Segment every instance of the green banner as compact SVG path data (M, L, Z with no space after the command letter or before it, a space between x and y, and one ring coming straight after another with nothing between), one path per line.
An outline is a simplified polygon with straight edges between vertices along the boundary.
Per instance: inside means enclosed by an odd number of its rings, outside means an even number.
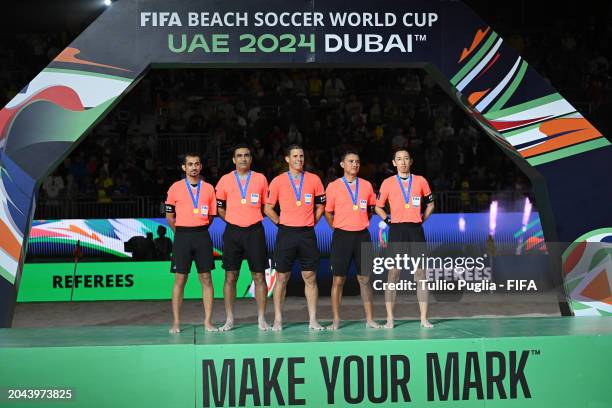
M42 407L46 408L63 407L71 408L84 407L193 407L195 402L194 387L193 336L175 336L169 345L166 325L159 327L144 326L104 327L95 327L27 329L8 329L3 331L4 343L0 340L0 407ZM26 343L35 346L23 347L25 338L31 339ZM12 344L5 343L11 338L16 339ZM36 338L45 340L41 343L36 343Z
M171 299L171 295L174 275L170 273L170 261L160 261L158 262L102 262L80 263L76 266L72 263L35 263L25 264L18 296L18 302L67 301L126 300L162 300ZM185 288L185 299L202 299L202 291L194 265ZM245 297L252 280L247 262L243 262L237 283L237 297ZM221 261L217 259L212 275L215 294L215 298L222 298L225 273L221 266Z
M381 342L363 341L255 344L244 347L237 345L208 344L196 347L197 407L246 406L366 407L379 406L456 407L581 407L608 407L612 397L607 371L612 361L609 351L611 343L610 337L570 337L494 338L490 339L466 338L426 340L426 333L421 341L401 340Z
M288 324L283 332L260 332L255 325L239 325L229 333L205 333L200 325L187 328L178 335L169 335L165 326L86 327L0 330L0 406L35 406L33 399L28 397L28 390L70 390L70 399L47 398L38 405L48 407L256 407L298 406L313 407L372 407L376 406L431 407L535 407L540 408L579 407L608 408L612 399L609 372L612 361L612 318L586 318L532 318L464 319L438 321L433 329L421 329L417 321L399 322L394 330L367 330L362 322L346 322L339 331L312 332L303 324Z

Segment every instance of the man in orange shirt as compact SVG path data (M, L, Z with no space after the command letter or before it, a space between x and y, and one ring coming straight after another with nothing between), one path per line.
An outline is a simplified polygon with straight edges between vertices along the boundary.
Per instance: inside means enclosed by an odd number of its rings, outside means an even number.
M223 266L226 271L224 289L224 300L226 312L226 323L219 330L224 331L231 330L234 324L233 307L236 295L236 284L242 261L246 257L255 285L255 295L258 308L258 324L260 330L265 331L269 328L265 318L267 287L264 273L267 265L267 252L265 235L262 223L263 217L262 213L263 207L262 202L267 195L268 185L265 175L251 170L252 158L250 147L244 144L234 146L232 159L237 169L221 177L216 187L218 213L227 223L223 237Z
M364 246L371 245L371 238L368 229L371 216L374 211L376 199L372 186L369 182L357 176L360 168L360 160L357 152L349 150L342 155L340 166L344 169L344 176L330 183L327 188L326 195L325 217L333 230L330 259L330 266L333 273L333 283L331 291L333 322L328 330L336 330L340 328L340 308L344 283L352 259L355 263L358 273L357 277L360 287L360 291L365 311L367 327L376 328L381 328L373 319L372 292L369 281L370 274L362 270L362 257Z
M208 227L217 211L215 194L213 186L200 179L200 174L202 166L199 154L195 153L186 153L182 167L186 175L184 179L177 181L170 187L165 204L167 222L175 234L171 271L175 276L172 297L173 324L169 332L173 334L180 332L180 311L183 301L184 289L193 260L195 261L200 282L202 286L204 309L205 313L204 326L207 331L217 331L212 322L212 309L214 297L214 292L210 271L214 269L213 246L208 231Z
M308 306L309 320L309 328L315 330L323 330L316 317L316 311L318 296L318 289L316 279L316 272L318 271L320 254L318 250L314 226L322 216L324 211L325 195L323 185L319 177L312 173L304 171L304 150L298 145L292 145L287 148L285 159L289 166L289 171L281 174L274 178L270 184L265 207L265 213L273 223L278 224L278 231L276 239L274 259L277 272L277 277L273 296L275 315L273 330L282 330L282 308L286 292L286 287L294 261L299 259L305 286L305 294ZM280 217L273 208L278 202L280 206Z
M384 180L381 186L379 196L376 202L376 213L389 225L389 246L392 247L394 243L426 242L422 223L426 221L433 212L434 208L433 196L428 183L424 177L409 173L412 163L412 159L408 151L401 148L394 153L392 162L398 173ZM420 282L425 280L425 270L418 269L414 272L417 285L417 298L419 303L421 324L422 327L430 328L434 326L427 320L428 300L428 294L427 287L423 288ZM395 301L395 291L387 291L385 302L387 313L387 319L386 328L394 328L394 316L393 312ZM396 282L400 272L396 269L390 269L388 277L389 282ZM390 217L384 208L389 201ZM423 205L426 207L422 215Z

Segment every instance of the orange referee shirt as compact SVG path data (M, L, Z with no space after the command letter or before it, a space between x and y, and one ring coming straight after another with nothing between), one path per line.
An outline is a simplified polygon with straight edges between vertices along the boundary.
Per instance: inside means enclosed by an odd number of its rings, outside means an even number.
M199 181L200 185L200 194L197 203L197 208L198 212L194 214L194 207L193 202L184 179L174 182L168 191L167 198L165 204L175 206L176 219L175 226L190 227L205 226L209 224L209 215L217 215L216 199L214 189L212 185L201 180ZM189 186L195 199L197 192L197 187Z
M294 183L295 190L299 190L300 184L300 178L291 182L287 171L274 178L270 184L266 204L274 205L278 202L280 205L280 224L287 226L299 227L310 226L314 226L314 211L315 203L325 204L325 193L323 185L319 177L315 174L308 172L304 172L304 179L299 201L291 184Z
M384 207L386 202L389 201L391 214L391 223L400 223L405 222L418 223L422 222L422 216L421 212L424 200L422 198L431 195L431 190L428 183L424 177L412 174L412 185L410 191L410 195L407 204L406 202L396 175L391 176L384 180L381 186L379 196L376 202L376 206L380 207ZM405 192L408 193L409 185L409 179L401 181ZM408 208L405 207L408 203Z
M357 179L359 183L359 190L356 199L356 204L354 204L353 199L355 197L356 181L348 184L351 189L352 193L349 192L345 183L341 177L328 185L326 192L326 204L325 211L334 213L333 222L333 227L348 231L360 231L369 227L368 207L376 204L376 198L372 186L368 181L361 178ZM354 209L354 205L357 205L357 210Z
M232 171L221 178L217 184L216 189L216 199L226 201L225 206L226 212L225 219L228 223L242 227L247 227L262 221L263 218L261 210L263 201L267 195L268 185L267 181L264 175L260 173L252 171L246 191L244 195L244 204L241 190L245 191L246 178L242 179L239 186L236 177L236 172Z

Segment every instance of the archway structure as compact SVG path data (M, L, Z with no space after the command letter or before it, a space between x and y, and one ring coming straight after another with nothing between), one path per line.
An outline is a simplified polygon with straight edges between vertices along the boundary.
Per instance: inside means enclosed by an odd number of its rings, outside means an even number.
M597 300L580 293L569 303L584 313L612 312L608 274L611 269L590 261L595 258L610 263L609 258L586 251L580 241L611 241L612 225L609 213L612 191L608 178L612 151L608 140L504 42L491 27L460 1L411 0L400 2L335 1L252 1L240 3L189 0L169 3L161 0L122 0L114 3L0 111L0 327L10 326L25 255L25 250L40 184L50 172L146 73L149 68L193 66L214 67L346 66L357 67L419 66L425 68L532 180L547 242L567 242L565 280L596 285ZM576 266L582 262L590 263L591 275Z

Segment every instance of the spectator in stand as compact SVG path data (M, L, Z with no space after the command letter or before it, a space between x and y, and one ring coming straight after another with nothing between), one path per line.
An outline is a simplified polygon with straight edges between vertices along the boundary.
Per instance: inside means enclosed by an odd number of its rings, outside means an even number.
M308 93L309 97L319 98L322 94L323 90L323 84L321 80L317 71L314 71L310 77L308 81Z
M113 200L111 198L113 190L114 183L111 177L107 174L105 170L101 170L99 176L95 181L97 193L98 201L100 203L109 203Z
M42 188L45 194L47 201L47 205L59 205L58 199L62 193L65 188L65 184L63 179L61 175L56 172L55 174L48 177L43 183Z
M324 94L329 104L333 106L338 104L341 100L346 89L345 85L341 78L337 75L333 75L326 81L324 90Z

